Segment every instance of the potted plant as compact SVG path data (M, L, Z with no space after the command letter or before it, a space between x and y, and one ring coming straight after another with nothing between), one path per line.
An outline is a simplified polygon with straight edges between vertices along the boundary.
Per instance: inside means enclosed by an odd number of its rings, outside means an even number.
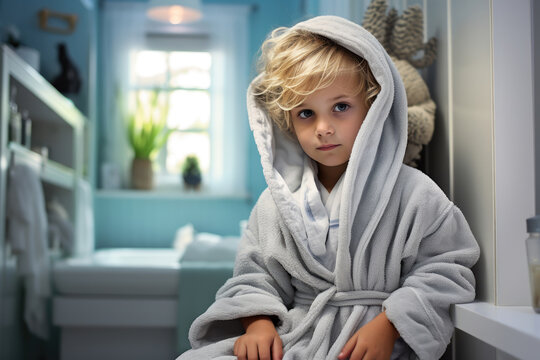
M184 185L186 188L190 188L198 190L200 186L202 178L201 173L199 162L197 156L193 155L188 155L185 160L182 167L182 176L184 181Z
M127 131L129 142L134 152L134 156L131 169L131 180L133 188L146 190L153 188L153 179L152 160L166 142L173 130L167 128L166 123L168 111L168 105L159 102L159 95L157 91L151 91L145 102L141 101L141 93L136 93L136 107L134 112L128 118Z

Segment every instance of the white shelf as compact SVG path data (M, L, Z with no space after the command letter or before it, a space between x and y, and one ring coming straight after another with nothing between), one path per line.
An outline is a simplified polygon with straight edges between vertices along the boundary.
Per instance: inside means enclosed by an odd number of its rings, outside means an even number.
M20 86L17 87L20 93L18 97L20 109L35 109L34 114L43 114L42 120L56 122L61 124L66 123L74 128L81 129L86 121L86 119L75 106L72 101L64 96L46 80L33 68L25 62L7 45L3 45L1 50L9 63L10 69L9 74Z
M84 217L78 205L81 200L77 190L77 183L83 179L85 130L87 126L87 120L68 98L64 96L36 71L7 46L3 45L0 50L0 128L0 189L0 255L3 251L1 244L5 242L5 200L8 189L7 175L11 164L25 164L35 171L44 185L43 189L45 200L55 200L65 209L68 218L74 229L75 244L78 243L79 230ZM11 102L15 103L20 114L26 111L31 122L31 147L46 148L48 152L47 157L22 146L18 143L9 143L8 133L11 107ZM63 255L70 255L69 250L63 249Z
M115 198L128 199L195 199L199 200L204 199L221 199L244 200L249 200L250 196L247 192L239 193L225 193L203 189L199 190L186 190L180 185L175 189L160 189L158 188L150 190L117 189L115 190L105 189L97 190L95 194L97 198L108 199L117 199Z
M42 181L61 187L68 189L73 189L75 185L75 176L73 170L56 162L46 159L42 156L16 143L9 143L9 149L13 157L12 159L17 163L22 163L32 168L40 177Z
M538 359L540 352L540 314L535 313L530 306L497 306L493 304L482 302L475 302L473 303L456 305L453 309L453 315L455 327L494 347L520 359Z

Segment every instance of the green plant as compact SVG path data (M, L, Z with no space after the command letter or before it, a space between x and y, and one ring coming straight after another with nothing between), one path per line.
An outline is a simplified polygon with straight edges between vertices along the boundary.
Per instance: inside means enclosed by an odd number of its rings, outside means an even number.
M149 159L153 158L165 143L170 135L175 130L167 128L166 123L168 112L168 103L163 103L159 101L159 95L157 91L153 91L148 94L148 98L141 102L141 95L146 95L141 93L136 93L136 107L134 112L129 115L128 119L127 130L129 142L135 154L135 158L144 159Z
M195 155L190 155L188 156L187 156L182 166L182 174L183 176L194 175L199 175L201 174L200 167L198 159Z

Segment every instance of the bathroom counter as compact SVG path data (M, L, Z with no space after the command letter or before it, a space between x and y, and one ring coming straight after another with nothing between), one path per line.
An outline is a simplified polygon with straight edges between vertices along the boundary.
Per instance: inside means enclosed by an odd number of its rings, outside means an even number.
M535 313L530 306L498 306L484 302L475 302L467 304L461 304L454 306L452 313L455 327L507 353L520 359L538 359L538 354L540 351L540 314Z

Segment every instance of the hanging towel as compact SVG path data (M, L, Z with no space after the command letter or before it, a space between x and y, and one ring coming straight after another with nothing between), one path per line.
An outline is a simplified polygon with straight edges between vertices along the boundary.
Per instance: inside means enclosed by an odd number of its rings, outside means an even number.
M69 254L73 253L74 241L74 233L73 226L69 218L67 211L56 198L47 203L46 207L48 223L48 237L51 243L54 246L58 245Z
M47 238L47 220L44 197L42 186L37 174L28 166L20 164L14 164L10 169L7 196L7 239L11 246L13 252L17 257L17 268L19 275L23 278L25 291L24 315L25 321L30 331L37 336L44 339L48 339L47 299L50 295L49 269L50 269Z
M74 252L74 256L86 256L92 254L95 245L94 228L93 202L92 199L92 189L90 184L85 180L79 180L77 183L77 213Z

